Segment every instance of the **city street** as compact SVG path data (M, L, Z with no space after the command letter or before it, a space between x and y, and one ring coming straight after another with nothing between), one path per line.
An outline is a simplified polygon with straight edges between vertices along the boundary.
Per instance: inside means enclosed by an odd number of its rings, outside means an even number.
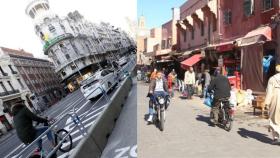
M60 122L57 127L57 129L63 128L70 131L75 125L69 116L64 119L60 120L59 118L63 115L67 113L73 113L73 107L75 106L76 111L80 118L94 105L93 109L91 110L85 118L83 118L82 122L87 130L94 123L97 118L102 112L105 106L108 105L105 98L97 99L93 102L86 100L80 90L76 90L76 91L70 94L64 98L59 102L51 107L46 113L45 116L59 120ZM16 154L23 150L25 146L21 143L16 134L5 140L1 142L0 157L5 157L9 154L12 153ZM82 133L76 128L71 134L73 142L73 146L75 147L83 137ZM131 59L130 63L124 66L124 71L131 71L134 63ZM65 153L58 152L58 158L68 157L71 152ZM44 146L45 150L49 148L49 142L45 140ZM116 91L116 87L112 92L108 94L109 97L113 95ZM27 154L33 151L32 150L28 150ZM134 143L136 145L136 139ZM8 156L11 157L13 156Z
M166 113L165 131L161 131L152 124L150 125L144 120L145 116L148 112L148 98L146 97L148 90L148 84L139 81L137 87L138 113L137 117L138 129L138 158L168 158L172 157L181 158L191 157L196 158L225 158L223 157L232 158L261 158L265 157L274 158L278 158L280 146L274 146L270 144L271 138L271 132L270 134L265 126L268 121L241 111L237 111L232 131L228 132L221 128L209 126L209 108L202 104L202 100L195 96L193 100L183 100L179 98L180 94L176 92L175 97L171 99L171 104Z

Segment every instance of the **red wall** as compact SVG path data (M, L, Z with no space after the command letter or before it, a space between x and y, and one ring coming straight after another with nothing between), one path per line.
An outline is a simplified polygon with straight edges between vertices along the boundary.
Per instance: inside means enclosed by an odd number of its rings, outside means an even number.
M243 5L244 0L220 0L220 5L221 9L220 11L221 15L220 20L221 27L222 41L236 38L241 37L245 35L252 30L256 29L258 27L263 24L269 24L271 21L271 16L275 14L279 9L279 0L273 0L273 9L267 11L263 11L263 0L255 0L254 9L254 14L248 17L244 16ZM224 21L224 11L228 9L232 10L232 24L228 25L225 25L223 21Z

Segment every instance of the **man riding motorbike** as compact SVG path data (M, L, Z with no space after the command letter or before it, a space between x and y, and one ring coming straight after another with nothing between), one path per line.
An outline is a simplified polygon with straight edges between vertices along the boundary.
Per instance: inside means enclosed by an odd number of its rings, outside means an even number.
M149 118L147 120L148 122L152 122L153 118L153 113L154 111L153 106L153 102L150 100L153 100L152 96L153 97L161 96L166 97L168 93L168 89L167 82L164 78L163 75L163 73L159 71L156 75L156 78L152 79L149 88L149 92L148 96L150 96L149 107Z
M214 125L216 125L218 124L219 107L222 99L226 99L230 97L230 93L231 89L230 83L227 77L222 75L221 74L221 70L218 68L217 68L215 73L215 77L211 82L208 88L208 93L212 93L213 90L214 92L214 98L212 103L212 107L211 110L214 116L214 121L212 118L211 121Z

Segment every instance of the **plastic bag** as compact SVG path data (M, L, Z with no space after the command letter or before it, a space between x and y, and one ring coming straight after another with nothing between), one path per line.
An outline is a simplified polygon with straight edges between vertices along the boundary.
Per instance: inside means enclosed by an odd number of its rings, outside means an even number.
M213 97L211 95L207 95L207 96L204 101L203 104L204 104L209 107L212 107Z

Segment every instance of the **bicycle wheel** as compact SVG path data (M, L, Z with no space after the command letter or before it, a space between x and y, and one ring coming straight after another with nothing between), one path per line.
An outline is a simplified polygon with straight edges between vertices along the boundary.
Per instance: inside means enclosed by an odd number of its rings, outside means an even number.
M60 146L59 149L61 152L66 153L64 152L69 152L72 148L72 144L73 144L71 135L69 134ZM62 129L58 130L55 134L55 143L58 144L59 144L64 137L69 133L68 131L64 129Z

